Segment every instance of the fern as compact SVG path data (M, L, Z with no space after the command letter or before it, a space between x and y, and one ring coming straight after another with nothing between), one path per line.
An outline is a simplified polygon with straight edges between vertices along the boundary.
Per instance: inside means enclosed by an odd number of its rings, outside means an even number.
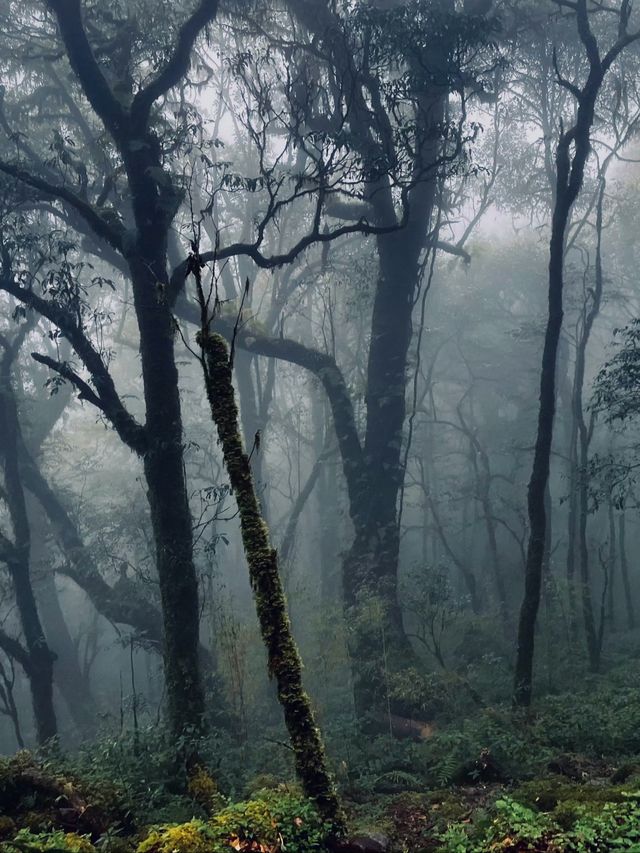
M377 791L381 788L390 789L392 788L400 790L420 790L424 787L423 783L418 777L411 773L398 769L394 769L386 772L378 776L374 782L374 787Z
M459 760L454 753L450 753L441 759L435 768L434 772L434 776L438 785L442 787L449 785L452 781L455 774L459 766Z

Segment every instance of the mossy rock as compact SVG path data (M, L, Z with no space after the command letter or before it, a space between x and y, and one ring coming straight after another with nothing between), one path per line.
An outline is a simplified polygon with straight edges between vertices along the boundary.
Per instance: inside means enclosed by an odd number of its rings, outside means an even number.
M589 783L585 784L572 783L561 777L552 777L534 780L523 783L511 793L512 799L528 807L541 812L555 812L559 806L564 806L568 804L593 805L599 807L606 803L618 803L626 801L625 791L622 787Z
M613 785L623 784L632 781L640 781L640 762L636 761L629 761L619 766L610 777L610 780Z
M216 782L207 770L201 766L196 766L189 775L187 789L190 796L201 808L210 813L218 810L224 806L226 802L219 790Z
M133 831L130 813L121 805L116 791L109 785L88 785L58 772L50 765L39 762L30 752L22 751L11 758L0 760L0 814L10 816L18 827L37 833L53 830L60 830L81 836L88 835L95 839L114 826L118 826L129 832Z

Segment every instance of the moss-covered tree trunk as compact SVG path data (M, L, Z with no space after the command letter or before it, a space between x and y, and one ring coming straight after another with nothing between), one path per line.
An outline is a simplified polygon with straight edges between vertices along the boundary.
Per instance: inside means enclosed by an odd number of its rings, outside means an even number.
M226 343L221 336L202 332L198 339L204 353L203 366L207 395L221 444L226 467L239 510L243 542L262 636L267 650L270 675L276 679L279 700L283 708L285 720L295 756L296 769L306 795L315 801L322 815L340 831L342 822L336 791L327 767L324 745L315 721L310 701L302 686L302 662L293 637L279 571L277 551L271 546L268 528L261 514L252 477L249 457L244 450L240 434L238 414L232 382L232 368Z

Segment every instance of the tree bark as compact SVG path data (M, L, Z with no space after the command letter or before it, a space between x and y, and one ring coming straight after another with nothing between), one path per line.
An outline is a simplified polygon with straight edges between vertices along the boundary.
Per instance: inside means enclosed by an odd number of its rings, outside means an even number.
M595 105L605 74L624 47L639 38L638 33L631 36L627 33L629 6L625 0L620 11L620 27L617 40L603 58L590 26L587 0L577 0L575 7L578 32L589 63L587 80L581 89L562 78L558 71L558 82L570 91L576 99L578 106L575 124L560 136L556 154L556 191L551 229L548 292L549 310L542 359L538 423L532 471L528 489L528 509L530 528L525 575L525 591L520 613L514 687L514 704L527 707L531 702L536 620L540 599L546 528L545 491L548 482L555 410L555 390L557 353L563 318L563 281L565 237L570 211L582 187L586 162L590 151L590 134L594 119ZM587 610L591 598L582 596L588 639L591 633Z
M306 795L315 801L321 814L340 831L343 827L336 791L327 769L323 742L315 721L311 703L302 686L302 662L292 634L279 571L277 552L271 546L268 529L262 517L253 482L249 458L242 447L228 350L223 337L202 330L199 341L204 353L203 366L206 389L213 421L216 425L229 478L239 509L243 543L261 631L268 655L269 672L276 680L278 694L295 757L296 770Z
M626 519L624 509L621 509L618 519L618 549L620 557L620 565L625 597L625 604L627 616L627 623L629 630L634 630L636 626L635 608L632 588L630 580L627 554L626 531Z
M33 568L35 594L48 643L55 652L54 683L82 740L89 740L95 736L97 729L97 708L90 686L79 665L77 647L72 638L61 605L56 587L54 570L47 544L47 525L43 512L32 496L27 496L27 506L32 537L31 563Z
M0 444L4 477L4 496L10 515L14 536L13 543L2 536L0 546L0 558L6 565L11 580L18 615L26 649L26 656L21 654L17 659L22 666L29 681L38 742L43 744L57 737L57 723L53 700L53 668L55 656L49 647L43 630L31 580L31 534L18 462L18 414L11 384L11 370L16 348L6 345L0 368Z
M183 196L175 179L164 169L161 147L152 125L152 110L156 101L177 85L187 72L195 39L217 15L218 0L200 0L180 28L166 62L134 93L132 79L129 103L116 95L93 51L83 23L80 0L46 0L46 5L55 16L66 56L90 105L114 143L124 167L135 229L127 232L122 224L104 218L101 210L64 185L57 186L12 164L1 163L2 170L50 197L57 198L81 215L91 229L125 260L130 271L139 331L147 426L140 427L122 405L105 364L79 325L59 307L30 293L23 297L63 329L91 375L96 391L60 364L56 368L79 387L84 396L106 413L122 439L143 458L151 516L162 605L165 671L169 724L176 738L190 739L203 728L204 694L198 659L199 614L197 579L193 556L192 526L184 468L182 426L174 343L174 323L168 295L167 249L168 233Z

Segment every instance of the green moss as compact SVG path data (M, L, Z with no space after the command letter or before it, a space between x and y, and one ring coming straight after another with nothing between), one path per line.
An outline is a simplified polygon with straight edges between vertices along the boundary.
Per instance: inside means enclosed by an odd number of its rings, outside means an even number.
M323 822L314 806L308 800L284 790L263 791L260 796L248 801L227 806L207 821L193 820L185 823L153 828L137 848L136 853L230 853L234 850L248 850L294 851L298 853L310 853L321 849L329 832L329 825Z
M34 833L28 830L21 830L11 841L0 844L0 853L16 853L16 851L27 851L31 853L45 853L50 850L54 853L97 853L97 848L93 845L88 837L75 833L67 833L60 831L45 833Z
M206 357L203 363L205 386L213 420L217 429L230 482L239 510L242 538L262 636L267 652L269 673L276 681L279 699L295 757L296 771L306 794L315 801L324 817L332 822L338 834L343 830L343 819L333 781L328 771L324 745L316 724L310 700L302 685L302 662L292 634L283 587L280 578L277 551L271 547L268 528L263 519L253 482L250 461L243 447L239 429L238 412L232 380L232 367L226 343L220 335L202 333L197 337Z
M113 825L132 831L132 821L114 786L107 781L83 780L77 778L58 763L41 761L29 752L21 751L10 759L0 760L0 802L4 813L11 816L17 827L36 833L74 829L80 836L89 835L96 838Z
M623 786L613 786L597 784L583 784L571 783L559 777L534 780L524 783L512 792L512 798L524 805L542 812L552 812L560 806L570 803L575 804L600 806L607 802L624 802L627 788Z
M212 853L213 849L212 842L212 837L209 827L203 821L193 820L187 823L153 829L144 841L138 845L136 853Z
M207 812L212 812L223 807L225 803L216 783L206 769L199 765L190 772L187 786L188 794Z

